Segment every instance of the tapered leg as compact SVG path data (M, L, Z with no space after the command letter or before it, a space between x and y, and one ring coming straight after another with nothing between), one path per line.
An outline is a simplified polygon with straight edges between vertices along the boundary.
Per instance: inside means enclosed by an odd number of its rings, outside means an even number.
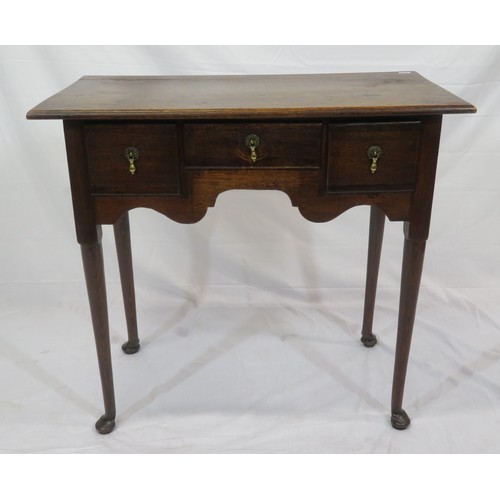
M404 247L400 299L397 337L392 395L391 422L393 427L400 430L406 429L410 423L410 419L402 407L403 396L411 341L422 271L424 258L426 241L414 241L406 238Z
M136 353L140 347L140 342L138 336L137 318L136 311L135 294L133 272L129 218L128 213L124 213L121 217L113 226L120 274L125 313L127 325L128 339L122 346L123 351L128 354Z
M112 431L115 425L115 418L116 414L111 357L106 292L103 259L101 241L90 244L81 244L82 257L89 301L94 332L99 367L104 401L105 413L96 423L96 428L100 434L106 434Z
M372 205L370 215L369 244L368 251L367 270L363 322L361 337L361 342L367 347L373 347L377 342L376 336L373 333L373 324L374 310L379 270L381 252L385 221L385 215L381 210Z

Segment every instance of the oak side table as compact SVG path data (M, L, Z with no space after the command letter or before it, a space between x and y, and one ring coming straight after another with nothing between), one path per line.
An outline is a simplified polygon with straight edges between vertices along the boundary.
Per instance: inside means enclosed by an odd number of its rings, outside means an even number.
M122 347L128 355L139 351L128 213L133 207L151 208L182 224L200 221L221 192L231 189L271 189L284 191L305 218L313 222L326 222L358 204L371 206L365 300L361 342L371 348L377 341L372 329L376 289L385 217L393 221L404 221L404 249L392 397L391 422L395 429L405 429L411 421L401 406L426 243L428 236L443 113L475 113L475 107L414 72L244 76L86 76L32 109L26 114L28 119L63 119L77 239L81 248L102 385L105 412L95 425L100 434L110 433L115 425L115 405L101 236L101 224L113 224L127 321L128 339Z

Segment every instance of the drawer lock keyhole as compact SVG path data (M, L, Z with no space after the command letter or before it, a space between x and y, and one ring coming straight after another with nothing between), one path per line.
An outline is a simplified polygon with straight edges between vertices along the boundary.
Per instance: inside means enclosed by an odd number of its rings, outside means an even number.
M139 157L139 152L137 148L133 147L127 147L125 150L125 158L128 160L129 164L129 170L130 174L134 175L136 171L136 165L135 163Z
M367 155L371 162L370 170L373 175L377 170L377 163L379 159L382 155L383 154L382 149L381 147L377 145L372 145L374 146L370 146L367 150Z

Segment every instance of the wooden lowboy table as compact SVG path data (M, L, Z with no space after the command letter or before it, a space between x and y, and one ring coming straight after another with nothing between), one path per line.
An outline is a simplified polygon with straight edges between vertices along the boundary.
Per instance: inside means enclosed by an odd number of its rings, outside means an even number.
M394 221L404 221L404 250L392 398L391 423L397 429L405 429L411 421L402 407L403 393L426 241L428 236L441 126L443 113L475 113L475 107L413 72L389 73L245 76L117 77L84 77L28 112L28 119L63 119L77 239L81 247L103 391L105 412L95 425L99 433L110 433L115 425L115 405L100 225L113 223L129 337L122 350L131 355L139 350L132 266L128 211L137 207L151 208L181 223L199 222L221 192L231 189L271 189L284 191L306 219L315 222L328 222L352 206L371 205L366 291L361 340L367 348L377 344L372 328L377 281L385 216Z

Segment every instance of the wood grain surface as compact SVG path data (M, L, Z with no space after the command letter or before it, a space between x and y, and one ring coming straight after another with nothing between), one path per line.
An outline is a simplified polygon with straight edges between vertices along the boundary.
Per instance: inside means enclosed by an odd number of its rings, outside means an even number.
M169 119L282 118L334 117L338 116L413 115L475 112L475 107L414 72L280 75L180 76L85 76L65 89L46 100L28 112L27 119Z

